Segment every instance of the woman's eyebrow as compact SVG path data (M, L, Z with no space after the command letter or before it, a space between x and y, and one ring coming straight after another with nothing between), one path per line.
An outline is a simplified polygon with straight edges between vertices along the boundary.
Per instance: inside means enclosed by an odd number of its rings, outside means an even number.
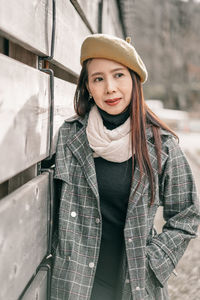
M91 77L98 75L103 75L105 73L101 72L96 72L92 74L91 73Z
M113 69L109 72L113 73L117 71L121 71L126 69L122 67L121 67ZM103 72L96 72L92 74L91 73L91 77L98 75L102 75L105 73Z

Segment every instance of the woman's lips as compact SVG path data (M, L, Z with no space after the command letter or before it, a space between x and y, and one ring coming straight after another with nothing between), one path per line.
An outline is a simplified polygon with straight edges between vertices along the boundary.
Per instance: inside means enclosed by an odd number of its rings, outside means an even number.
M111 99L108 99L105 101L106 103L107 104L111 106L112 106L116 105L120 102L121 98L115 98Z

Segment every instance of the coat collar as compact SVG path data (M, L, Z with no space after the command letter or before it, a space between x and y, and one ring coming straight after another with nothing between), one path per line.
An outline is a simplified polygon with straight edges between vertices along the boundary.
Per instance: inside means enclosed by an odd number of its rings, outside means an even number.
M89 185L98 201L99 203L99 197L97 181L96 176L95 166L93 157L93 153L89 145L86 133L86 129L88 117L88 115L87 114L84 118L78 117L80 116L75 116L65 121L68 123L77 123L81 124L82 127L69 139L66 141L68 147L76 158L80 165L83 169L84 173Z
M77 122L81 124L82 126L86 126L87 124L88 119L89 115L90 114L87 114L83 117L76 115L73 116L65 120L66 123L70 123Z

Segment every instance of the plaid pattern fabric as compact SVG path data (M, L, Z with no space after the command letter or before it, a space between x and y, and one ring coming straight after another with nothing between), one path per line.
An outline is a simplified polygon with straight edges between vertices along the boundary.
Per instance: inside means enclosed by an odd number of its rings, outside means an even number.
M191 238L195 237L200 218L199 204L191 171L185 157L174 138L168 132L162 131L162 174L158 176L156 155L151 130L147 129L148 148L156 183L156 197L153 205L149 207L150 195L150 188L148 178L144 175L137 191L135 192L140 176L138 165L136 163L133 183L131 189L124 232L126 253L124 257L124 276L122 280L123 300L136 300L149 299L164 300L168 299L166 288L166 282L183 254ZM55 251L51 290L51 300L89 300L91 294L100 247L101 231L101 216L98 189L93 156L86 137L86 127L87 119L75 118L65 122L59 132L56 155L55 178L62 180L62 185L59 215L58 244ZM164 208L164 216L166 223L161 234L156 234L153 228L154 219L157 209L161 204Z

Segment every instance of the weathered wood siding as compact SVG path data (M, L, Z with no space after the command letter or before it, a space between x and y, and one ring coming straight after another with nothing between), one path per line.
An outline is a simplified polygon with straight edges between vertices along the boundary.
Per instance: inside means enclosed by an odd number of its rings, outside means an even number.
M80 71L79 58L81 43L88 34L99 32L113 34L123 38L123 29L120 22L117 1L113 0L92 0L88 1L82 0L37 0L33 1L21 0L16 1L8 0L0 0L0 160L0 280L1 284L0 293L0 300L15 300L19 299L28 300L47 300L48 296L51 267L47 258L50 254L54 208L53 198L54 192L52 171L54 162L49 155L55 153L58 131L64 120L74 114L73 101L77 78ZM41 62L41 57L49 56L54 54L49 63L45 61ZM53 24L55 25L54 46L52 48L52 33ZM53 15L55 15L55 23L53 23ZM47 69L45 73L41 68ZM48 70L53 69L54 73ZM54 49L53 54L50 49Z
M1 86L0 91L1 95L0 124L0 166L0 183L6 180L36 163L47 157L49 149L49 101L50 103L49 79L48 75L10 58L0 53L0 78ZM54 113L55 117L54 128L54 135L56 136L59 127L65 118L73 114L73 96L75 89L75 85L64 81L55 77L55 91L54 96L55 100ZM55 149L56 140L55 138L53 146Z
M8 57L0 53L0 73L1 91L0 128L0 166L0 182L4 181L43 159L48 156L49 102L49 84L48 75Z
M22 292L24 287L28 282L39 265L47 253L48 239L48 210L49 186L48 173L44 173L30 181L0 201L0 276L1 280L0 299L4 299L13 300L13 294L17 298Z

